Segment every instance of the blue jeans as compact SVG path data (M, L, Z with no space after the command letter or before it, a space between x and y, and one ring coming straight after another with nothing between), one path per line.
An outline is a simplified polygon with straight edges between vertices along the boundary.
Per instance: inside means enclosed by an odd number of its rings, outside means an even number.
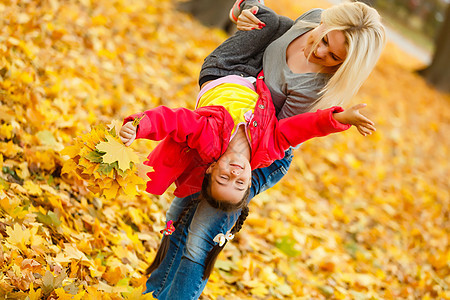
M231 229L241 212L224 212L211 207L206 201L202 201L185 215L186 221L183 225L179 225L170 237L170 245L166 256L159 267L152 273L146 283L146 293L153 292L153 296L158 299L185 300L198 299L208 280L202 280L204 269L204 262L207 255L214 245L213 238L219 233L224 233ZM274 186L287 172L293 157L291 148L285 152L285 158L276 161L266 168L254 170L252 174L252 185L248 202L256 195ZM166 215L166 220L176 220L190 199L195 198L199 194L195 194L184 198L175 198L172 203Z

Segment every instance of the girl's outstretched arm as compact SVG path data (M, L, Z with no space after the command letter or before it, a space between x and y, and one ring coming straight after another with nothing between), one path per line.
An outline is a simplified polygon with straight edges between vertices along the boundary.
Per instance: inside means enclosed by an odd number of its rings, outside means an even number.
M274 136L276 140L275 143L285 150L291 146L295 146L305 141L315 137L321 137L333 133L344 131L351 127L351 125L343 123L332 116L344 110L340 107L335 106L324 110L319 110L315 112L306 113L283 119L279 121Z
M141 113L132 115L124 119L123 125L119 134L122 140L127 146L137 139L141 138L159 141L169 136L176 142L183 142L187 141L191 138L196 139L207 126L207 119L194 111L184 108L180 108L172 109L164 106L160 106ZM137 119L140 121L135 124L132 122Z
M365 136L372 134L376 129L374 125L374 122L369 119L360 113L360 110L367 106L365 104L358 104L342 112L334 113L333 116L337 121L343 124L349 124L355 126L360 133Z

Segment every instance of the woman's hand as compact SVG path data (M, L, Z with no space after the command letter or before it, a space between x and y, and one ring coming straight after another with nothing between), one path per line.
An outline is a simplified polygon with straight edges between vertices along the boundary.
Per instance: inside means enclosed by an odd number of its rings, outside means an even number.
M126 146L130 146L132 142L136 139L136 135L137 127L132 124L134 122L129 122L122 126L122 127L120 130L119 135L121 140L125 145Z
M338 113L334 113L333 116L337 121L343 124L349 124L355 126L360 133L364 136L370 135L373 131L377 131L376 130L372 121L360 113L359 110L364 108L367 104L358 104L342 112Z
M262 22L255 16L258 11L258 7L256 6L251 7L253 8L243 10L239 16L237 22L237 28L238 30L249 31L255 29L261 29L266 26L263 22Z

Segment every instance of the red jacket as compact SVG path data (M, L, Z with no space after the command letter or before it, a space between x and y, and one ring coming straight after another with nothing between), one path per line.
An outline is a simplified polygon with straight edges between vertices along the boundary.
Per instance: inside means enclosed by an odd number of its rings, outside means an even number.
M207 167L224 153L228 146L232 131L235 125L228 111L223 106L208 106L199 108L193 111L185 108L172 109L161 106L144 112L145 116L139 123L137 131L137 138L144 138L157 141L165 139L150 153L145 164L153 167L155 172L146 173L150 179L147 183L147 192L160 195L175 181L177 187L174 193L176 197L184 197L200 191L203 178ZM253 117L246 125L250 129L251 159L250 164L253 169L269 166L273 161L284 157L284 152L291 146L295 146L309 139L348 129L351 125L341 124L332 117L332 112L340 112L344 110L339 107L298 115L278 121L269 91L263 80L263 76L258 76L256 87L259 98L256 104ZM129 116L124 120L124 124L143 115L142 113Z

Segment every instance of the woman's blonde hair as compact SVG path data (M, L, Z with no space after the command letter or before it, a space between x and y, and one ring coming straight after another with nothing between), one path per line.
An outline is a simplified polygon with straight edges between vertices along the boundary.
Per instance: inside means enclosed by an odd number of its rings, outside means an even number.
M334 105L342 105L346 103L354 96L373 69L386 43L384 26L382 25L380 16L376 10L361 2L347 2L325 9L322 13L321 20L327 27L323 34L313 46L313 50L323 37L329 32L333 30L339 30L343 32L346 40L347 55L345 59L320 93L320 97L316 102L312 104L310 111L314 111L320 109L328 108Z

